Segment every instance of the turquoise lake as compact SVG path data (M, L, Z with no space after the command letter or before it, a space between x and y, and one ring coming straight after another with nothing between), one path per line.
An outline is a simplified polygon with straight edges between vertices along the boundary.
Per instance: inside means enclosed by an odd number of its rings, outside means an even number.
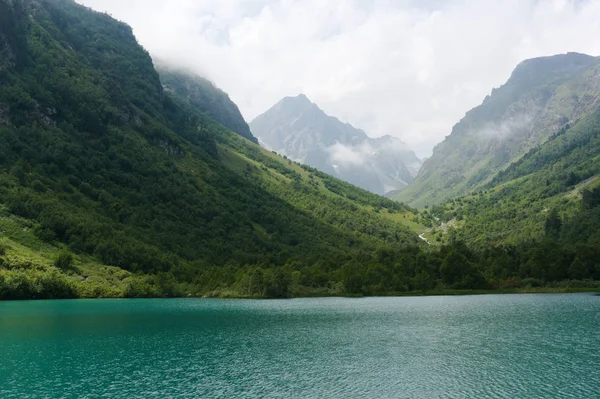
M411 398L600 398L600 297L592 294L558 294L554 295L504 295L374 298L333 298L274 300L163 299L34 301L0 302L0 398Z

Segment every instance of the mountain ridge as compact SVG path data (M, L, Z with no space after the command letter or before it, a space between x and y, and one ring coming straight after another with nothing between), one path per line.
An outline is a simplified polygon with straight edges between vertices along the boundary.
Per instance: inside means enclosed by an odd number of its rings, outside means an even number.
M493 176L569 123L573 123L599 104L598 88L600 84L600 58L574 53L524 60L513 72L508 81L485 98L481 105L470 110L452 129L451 134L435 147L432 155L425 163L412 184L396 193L392 193L393 198L421 207L427 204L432 205L481 188L491 180Z
M327 114L303 94L292 97L285 97L264 113L256 117L250 124L251 130L263 145L294 160L311 166L375 193L383 194L407 185L413 178L421 164L414 153L400 140L388 135L375 139L369 137L364 131Z
M158 59L154 59L154 63L159 74L164 88L168 92L174 92L177 96L183 100L186 105L204 113L243 137L257 144L259 142L252 134L248 125L244 119L236 104L229 98L228 94L221 90L212 82L188 70L178 68L171 66L163 60Z

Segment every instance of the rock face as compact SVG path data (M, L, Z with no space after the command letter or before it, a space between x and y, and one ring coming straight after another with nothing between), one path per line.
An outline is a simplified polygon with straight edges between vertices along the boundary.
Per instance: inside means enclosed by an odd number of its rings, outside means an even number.
M250 123L251 131L263 146L297 161L308 165L377 194L384 194L404 187L411 182L421 166L421 162L410 148L399 139L389 136L373 139L368 137L365 132L326 114L304 95L293 97L286 97Z
M530 150L538 146L568 124L572 125L591 111L600 107L600 58L576 53L558 55L527 60L517 66L506 84L492 91L479 106L469 111L461 121L454 126L450 135L434 148L433 154L424 164L415 180L406 188L389 196L417 207L437 204L460 195L479 190L489 183L497 174L519 159Z

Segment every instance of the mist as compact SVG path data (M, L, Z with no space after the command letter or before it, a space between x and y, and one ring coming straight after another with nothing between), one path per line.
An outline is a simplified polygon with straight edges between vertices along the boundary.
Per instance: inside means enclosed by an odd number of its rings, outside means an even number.
M596 55L600 54L600 0L546 1L527 0L487 1L357 1L277 0L170 1L162 0L79 0L84 4L100 11L105 11L131 25L139 41L152 55L173 65L190 69L214 82L236 102L247 120L251 120L285 96L304 93L323 108L325 112L366 131L372 137L388 134L401 138L422 157L430 155L432 147L443 139L466 111L479 104L491 90L505 82L516 65L524 59L573 51Z
M500 122L488 123L482 128L477 130L477 132L473 136L483 140L493 139L499 141L503 141L510 138L516 134L519 133L530 130L533 126L534 119L532 115L526 114L518 114Z
M372 147L367 143L362 143L361 145L353 147L338 143L337 143L327 149L332 164L340 166L360 166L364 164L373 151Z

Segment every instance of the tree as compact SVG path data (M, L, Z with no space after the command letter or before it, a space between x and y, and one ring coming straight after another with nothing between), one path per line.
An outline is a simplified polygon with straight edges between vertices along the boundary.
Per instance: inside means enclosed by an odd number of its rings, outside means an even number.
M266 283L265 292L266 296L276 298L286 298L290 296L291 275L287 271L280 268L278 268L271 272L266 274L265 283Z
M549 214L546 220L545 225L545 232L547 236L552 237L558 237L562 226L562 221L556 209L552 209Z
M461 281L462 276L470 271L470 265L466 257L460 252L453 248L449 252L444 258L440 267L440 274L444 283L452 285Z
M263 270L261 268L257 268L252 274L250 280L250 286L249 290L251 294L255 294L260 296L264 295L265 291L265 287L264 276Z
M600 204L600 187L593 190L583 190L582 195L582 205L584 209L591 209L595 207Z
M58 255L54 262L54 265L58 268L62 270L67 270L71 268L73 264L73 256L70 252L63 250Z
M361 273L361 266L354 258L344 264L341 269L342 285L343 283L344 288L347 293L361 293L362 291L363 279Z
M568 270L568 274L571 279L577 279L581 280L589 277L589 273L587 267L585 263L581 261L579 257L576 257L571 264Z

